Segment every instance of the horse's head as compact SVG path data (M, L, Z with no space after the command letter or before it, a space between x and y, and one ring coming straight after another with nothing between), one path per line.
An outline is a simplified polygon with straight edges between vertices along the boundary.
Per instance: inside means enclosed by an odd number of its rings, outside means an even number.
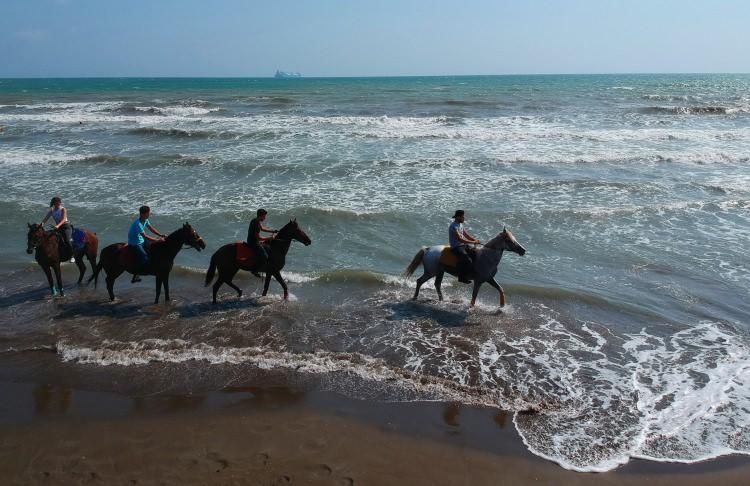
M203 239L199 235L191 226L188 222L185 222L183 226L181 231L184 244L188 245L200 252L203 249L205 249L206 245Z
M517 253L518 255L522 256L526 253L526 249L521 245L517 241L511 232L505 228L498 235L487 243L485 247L497 250L506 250Z
M291 240L295 240L307 246L311 245L311 240L308 236L300 227L295 218L289 221L279 232L277 236L280 239Z
M45 234L44 228L41 224L33 223L35 224L28 223L29 230L27 236L27 253L32 254L35 248L40 245Z

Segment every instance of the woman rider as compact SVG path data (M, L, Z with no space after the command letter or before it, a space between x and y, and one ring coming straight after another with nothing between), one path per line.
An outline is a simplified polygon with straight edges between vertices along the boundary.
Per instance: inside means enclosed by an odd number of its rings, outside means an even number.
M51 199L50 205L50 209L42 221L41 225L43 226L51 216L55 222L54 229L60 232L63 234L63 244L67 252L72 257L73 253L72 240L72 227L69 222L67 209L62 206L62 202L60 197L56 196Z

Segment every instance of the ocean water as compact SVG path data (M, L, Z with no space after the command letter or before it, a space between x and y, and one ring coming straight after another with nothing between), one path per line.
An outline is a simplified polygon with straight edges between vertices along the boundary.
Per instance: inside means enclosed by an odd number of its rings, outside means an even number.
M283 373L287 379L369 400L446 400L514 410L516 427L530 451L576 471L606 471L635 458L663 461L694 462L750 449L750 75L610 75L319 79L0 79L0 309L0 378L33 380L53 376L90 387L141 395L178 389L196 393L244 383L254 372ZM206 253L184 250L177 256L171 304L153 306L153 278L133 287L125 276L116 284L117 302L109 303L104 288L75 288L73 266L63 266L69 295L52 301L42 274L26 252L26 222L41 220L52 195L61 195L74 224L96 231L105 245L122 240L141 203L152 206L154 226L169 232L188 220L209 244ZM451 213L465 208L469 230L485 241L507 226L528 250L525 256L505 254L498 275L510 305L499 309L495 290L484 286L477 308L468 308L471 288L446 278L442 304L428 282L418 302L410 302L415 282L399 276L420 246L445 243ZM256 207L269 209L269 226L279 227L294 216L314 241L310 247L293 244L285 268L293 298L284 303L274 282L271 297L259 298L259 281L242 274L236 281L247 292L241 301L225 286L215 307L201 281L212 252L224 243L243 238Z

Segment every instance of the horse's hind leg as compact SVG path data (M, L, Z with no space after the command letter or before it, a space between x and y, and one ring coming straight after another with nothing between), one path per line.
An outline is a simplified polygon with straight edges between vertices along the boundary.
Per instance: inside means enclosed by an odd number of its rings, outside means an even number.
M163 284L165 297L165 302L170 301L169 288L169 274L166 274L163 280Z
M436 291L438 295L439 301L443 301L443 295L441 289L442 280L444 276L444 272L439 272L436 276L434 284Z
M79 285L80 285L82 281L85 274L86 268L84 263L83 262L83 254L81 253L77 253L75 254L74 255L75 263L79 270L79 277L77 283Z
M97 256L96 252L90 252L85 254L87 258L90 263L92 271L92 275L87 282L87 284L91 282L92 278L93 279L96 272L97 260Z
M418 297L421 286L431 278L432 278L432 276L425 273L417 279L415 293L412 300L416 300Z
M59 263L58 263L54 265L53 265L59 293L62 297L64 294L63 285L62 283L61 272Z
M111 301L114 301L115 299L113 288L115 280L122 274L122 270L109 272L105 270L107 272L106 279L106 284L109 295Z
M235 268L226 274L226 276L223 276L220 274L221 279L229 286L235 290L238 294L238 298L242 297L242 290L237 286L233 283L232 279L236 274L239 269Z

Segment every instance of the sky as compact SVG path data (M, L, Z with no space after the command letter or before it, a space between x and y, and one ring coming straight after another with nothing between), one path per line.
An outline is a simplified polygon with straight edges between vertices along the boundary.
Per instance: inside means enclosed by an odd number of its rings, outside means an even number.
M0 0L0 77L189 76L272 76L277 69L300 72L306 76L367 76L580 73L750 72L750 0L486 0L443 1L439 0L266 0Z

